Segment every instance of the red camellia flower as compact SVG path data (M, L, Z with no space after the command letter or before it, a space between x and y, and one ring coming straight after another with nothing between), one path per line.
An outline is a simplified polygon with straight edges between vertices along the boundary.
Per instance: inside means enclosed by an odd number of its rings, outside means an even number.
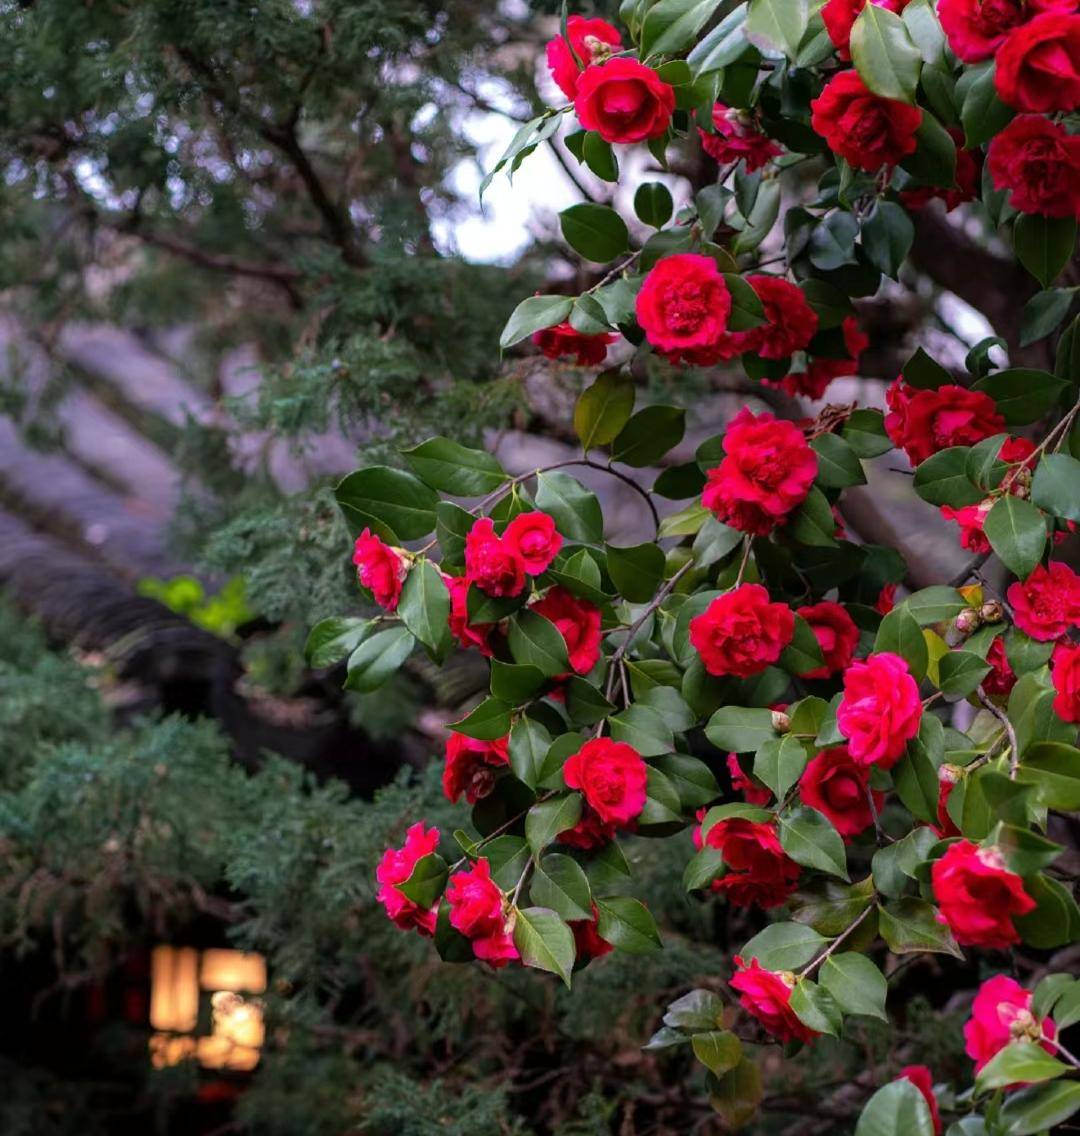
M467 601L469 582L466 577L443 576L451 598L451 608L448 623L451 632L459 644L465 648L476 647L485 658L492 655L489 638L494 628L494 624L481 624L473 625L469 624Z
M597 55L620 49L622 45L621 35L617 29L603 19L570 15L567 21L566 38L561 35L550 40L546 46L547 65L557 85L568 99L573 100L576 94L582 66L588 67Z
M793 423L777 419L770 413L754 414L745 406L730 423L724 439L725 456L718 466L708 471L707 484L702 495L702 504L724 522L741 531L757 535L767 535L806 499L817 473L817 457L800 430Z
M475 957L488 962L496 969L519 956L508 929L503 894L491 877L489 861L481 857L467 871L456 873L450 877L445 896L450 910L449 919L451 926L471 940Z
M526 570L524 560L514 545L495 534L493 520L485 517L477 520L465 538L465 555L466 579L489 595L499 597L511 597L519 595L525 587Z
M445 795L452 802L456 802L463 792L469 804L473 804L490 793L494 785L496 769L509 764L508 747L508 735L490 742L471 738L453 732L447 740L445 758L446 762L442 782Z
M1012 31L996 54L995 86L1002 101L1017 110L1044 113L1055 111L1071 112L1080 105L1080 15L1064 12L1045 12Z
M886 615L894 609L895 605L895 597L897 589L897 585L892 583L883 585L875 602L873 609L882 615Z
M612 945L600 937L598 930L598 918L599 914L595 901L591 904L592 916L591 920L572 920L567 923L574 936L576 959L582 962L591 959L602 957L614 949Z
M579 598L559 585L548 590L542 599L532 606L532 610L548 619L558 628L566 644L571 667L577 674L585 674L593 668L599 659L601 651L601 612L595 604Z
M675 107L674 89L647 66L632 58L613 58L602 64L588 67L578 78L574 104L578 119L583 129L595 131L608 143L637 143L665 134Z
M760 1021L770 1035L783 1042L796 1041L810 1042L819 1035L804 1024L789 1006L795 979L789 972L775 972L763 969L755 957L747 964L741 956L734 956L734 963L740 970L730 979L730 986L740 992L740 1005Z
M568 321L540 330L532 334L532 341L546 357L553 359L571 358L580 366L597 366L604 363L608 346L619 337L612 333L584 334L574 329Z
M904 450L912 464L917 465L940 450L954 446L968 446L1005 431L1005 422L992 398L984 393L948 383L934 390L908 387L901 375L887 390L885 398L890 411L885 417L885 428L894 445Z
M904 1067L896 1079L909 1081L917 1088L926 1101L932 1121L934 1136L941 1136L943 1129L938 1103L934 1093L932 1073L928 1067L921 1065Z
M761 132L752 113L717 102L712 109L712 122L715 134L698 128L703 150L718 163L722 165L743 160L747 173L753 173L784 152L783 148Z
M978 196L982 160L980 151L963 147L964 137L962 130L952 127L947 129L956 144L956 161L953 187L922 186L903 190L900 195L902 203L909 209L921 209L934 199L941 199L945 204L946 212L950 212L963 203L974 200Z
M1053 217L1072 217L1080 213L1080 138L1069 134L1061 125L1039 115L1020 115L991 140L988 155L988 168L996 190L1009 190L1011 206L1022 212Z
M1036 446L1028 439L1014 436L1004 439L998 453L999 460L1011 464L1026 464L1033 469L1036 462L1027 460L1034 456L1036 452Z
M396 886L408 880L419 860L437 850L440 832L434 827L426 831L420 821L407 829L405 845L400 849L386 849L376 869L376 878L380 886L375 896L386 910L388 917L402 930L414 929L425 935L433 936L437 919L437 907L425 909L406 897Z
M700 827L694 836L697 847L707 846L720 850L726 869L725 874L711 882L711 890L725 894L731 903L738 906L757 905L765 910L783 904L797 886L801 868L784 853L778 837L774 821L758 822L731 816L718 822L702 837ZM703 810L697 815L703 820L707 810Z
M842 335L849 358L834 358L820 357L809 360L806 372L790 373L779 380L761 379L764 385L782 389L794 397L804 397L812 399L822 398L831 382L838 377L857 374L861 354L869 345L869 339L861 330L855 317L847 316L842 323Z
M388 611L395 611L399 601L403 583L408 571L408 561L403 552L386 544L366 527L356 540L352 559L357 568L359 582L371 591L376 604Z
M740 765L738 755L734 753L728 753L726 762L731 780L733 790L741 792L745 801L749 804L759 806L767 804L772 799L772 793L769 789L746 774Z
M759 584L744 584L739 587L714 599L704 611L689 621L689 638L708 672L717 676L731 675L746 677L759 673L775 662L794 635L794 614L786 604L770 602L768 590Z
M845 608L836 602L823 601L817 604L798 608L797 613L809 624L822 651L825 665L801 675L808 679L823 679L847 668L853 657L859 641L859 630Z
M711 257L693 254L678 254L661 259L647 274L636 298L636 317L649 342L674 362L684 359L692 363L718 360L716 353L726 329L731 306L730 292L716 263Z
M827 0L820 12L830 39L837 49L838 57L845 61L850 60L850 34L856 20L866 4L868 0ZM909 0L873 0L874 3L895 13L899 13L906 7Z
M745 332L729 333L725 338L725 354L733 356L751 352L766 359L779 360L805 348L813 337L818 327L818 318L799 287L783 278L764 275L749 275L744 278L752 287L762 302L766 323Z
M800 779L799 788L803 803L823 813L845 839L858 835L874 824L867 797L870 767L855 760L846 746L836 746L822 751L808 763ZM874 807L879 814L885 797L881 792L873 791Z
M933 895L940 909L938 921L948 926L959 944L992 948L1004 948L1019 942L1020 937L1013 924L1012 916L1027 914L1036 907L1035 901L1025 892L1021 878L1007 868L1000 852L995 848L983 848L968 840L961 840L949 846L944 855L932 864L931 875Z
M811 102L811 126L817 134L826 140L830 149L854 167L873 172L884 166L893 166L916 149L916 132L922 120L921 110L900 101L881 97L870 92L855 70L839 72L827 84L819 97Z
M616 836L616 825L603 820L586 805L579 821L572 828L559 833L558 842L589 851L602 847L610 842Z
M951 49L963 62L972 63L992 57L1005 41L1010 32L1040 12L1058 10L1075 11L1075 0L939 0L937 12Z
M940 506L940 512L944 519L956 522L961 528L960 539L961 546L975 553L990 552L990 543L984 532L985 519L994 502L988 499L977 504L965 506L958 509L948 505Z
M1006 975L996 975L983 983L976 995L972 1007L972 1016L964 1025L965 1050L975 1063L975 1073L979 1072L1001 1049L1017 1040L1040 1042L1048 1052L1054 1052L1054 1047L1043 1039L1056 1038L1056 1026L1052 1019L1037 1019L1031 1011L1032 993Z
M923 709L917 685L904 659L894 653L882 652L852 664L845 673L843 694L837 710L837 724L840 731L848 740L848 750L853 758L864 765L876 764L888 770L903 752L907 742L919 732Z
M1052 679L1057 693L1053 702L1053 708L1058 717L1067 722L1080 722L1080 646L1063 643L1055 647L1051 660Z
M1042 641L1057 640L1072 627L1080 626L1080 577L1065 563L1051 560L1049 567L1039 564L1025 581L1012 583L1007 592L1007 599L1013 609L1014 623L1024 632L1033 638Z
M502 541L515 551L522 560L526 574L536 576L546 571L562 547L563 538L556 530L554 519L544 512L534 511L517 515L508 525L503 535Z
M936 810L937 825L931 826L941 839L962 835L948 811L948 802L954 788L964 776L962 767L946 763L938 768L938 798Z
M564 763L563 774L567 786L581 791L587 804L604 824L626 825L642 812L646 798L647 768L639 753L629 744L599 736L587 742Z
M999 636L993 640L986 657L986 662L993 668L983 680L982 685L988 695L1006 698L1017 682L1017 678L1008 661L1003 638Z

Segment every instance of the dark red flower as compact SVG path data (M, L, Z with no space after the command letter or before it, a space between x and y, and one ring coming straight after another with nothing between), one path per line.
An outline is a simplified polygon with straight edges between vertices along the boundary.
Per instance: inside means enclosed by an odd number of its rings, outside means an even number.
M526 576L525 563L516 546L498 536L495 532L492 519L485 517L477 520L465 538L465 555L466 579L489 595L497 597L511 597L519 595L524 589Z
M809 1042L820 1035L805 1025L790 1007L791 994L795 984L795 977L788 972L775 972L763 969L755 957L747 964L740 955L734 957L734 962L739 969L730 981L730 986L740 992L740 1003L747 1011L760 1021L770 1035L783 1042L796 1041Z
M1021 877L1009 870L997 848L983 848L968 840L961 840L951 845L933 865L931 871L932 892L940 910L938 921L948 926L960 945L1002 948L1018 943L1021 939L1013 923L1013 916L1029 914L1037 905L1025 891Z
M450 909L450 925L471 940L475 957L497 968L519 957L513 941L502 891L491 877L489 861L483 858L477 860L469 870L456 873L450 877L445 896Z
M874 824L867 797L870 767L854 760L846 746L836 746L822 751L808 763L799 781L799 791L802 802L824 814L845 840L861 833ZM879 814L885 797L882 793L874 791L875 809Z
M957 522L961 530L960 539L961 546L975 553L990 552L990 542L983 532L986 517L995 502L988 499L977 504L955 508L946 504L939 508L944 519Z
M991 696L1002 698L1007 697L1017 682L1017 677L1009 664L1003 638L999 636L993 640L986 657L986 661L993 668L983 680L982 687Z
M474 739L458 733L451 733L446 745L445 764L442 781L445 796L453 803L464 793L469 804L475 804L477 800L487 796L493 788L497 769L509 765L508 746L508 735L492 741Z
M1058 717L1067 722L1080 722L1080 646L1061 642L1055 647L1051 660L1051 674L1056 693L1053 703L1053 708Z
M613 49L618 50L622 45L621 35L617 29L603 19L570 15L566 27L567 39L560 35L549 41L546 46L547 65L557 85L570 101L575 98L582 67L588 67L598 55L605 56Z
M604 956L614 949L613 945L601 938L598 932L598 918L599 914L596 904L591 903L592 918L588 920L570 920L568 924L574 936L576 958L580 962Z
M809 360L805 372L790 373L780 380L761 379L764 385L782 389L794 397L804 397L816 400L822 398L831 382L838 377L857 374L861 354L869 345L869 338L860 330L855 316L848 316L843 320L842 331L845 346L849 354L848 358L815 357Z
M532 511L519 514L511 520L503 535L502 541L516 552L523 562L525 572L529 575L538 575L546 571L562 547L563 537L557 532L554 519L544 512Z
M1013 609L1014 622L1021 630L1036 640L1047 641L1058 639L1071 628L1080 626L1080 578L1065 562L1051 561L1049 567L1039 564L1024 582L1015 582L1008 588L1007 599Z
M835 673L845 670L853 658L859 642L859 630L845 608L839 604L831 601L824 601L796 609L797 613L809 624L821 649L824 660L823 666L803 674L802 677L809 679L824 679Z
M885 393L889 411L885 417L886 430L894 445L904 450L912 464L916 465L943 449L955 446L971 446L984 439L1005 431L1005 422L992 398L987 394L949 383L936 389L916 389L908 386L900 376Z
M434 827L425 831L424 824L420 822L413 825L407 830L405 843L401 849L386 849L376 869L376 879L380 886L376 896L395 925L404 930L414 929L424 935L433 936L437 919L437 905L430 909L423 908L400 892L396 885L404 883L410 878L418 861L437 850L440 832Z
M1071 112L1080 105L1080 15L1064 12L1046 12L1013 30L996 53L995 83L998 95L1004 103L1019 110L1040 113L1059 111Z
M1062 126L1039 115L1020 115L991 140L988 155L988 168L996 190L1009 190L1011 206L1022 212L1054 217L1072 217L1080 213L1080 137L1068 134Z
M728 753L726 762L731 780L733 790L741 792L745 801L749 804L759 806L768 804L773 794L769 789L745 773L740 765L738 755L734 753Z
M451 597L451 609L448 621L450 631L461 646L465 648L475 647L484 657L489 657L493 654L489 641L495 625L491 624L470 624L469 619L467 602L469 583L466 577L443 576Z
M582 128L596 132L608 143L635 143L658 137L667 131L675 105L674 89L660 78L654 70L632 58L613 58L606 62L588 67L578 78L574 102L576 113Z
M900 199L908 209L919 209L925 207L931 200L940 199L945 203L946 212L950 212L960 205L976 199L979 194L982 159L981 151L968 149L963 146L964 136L962 131L954 127L949 127L948 132L956 144L956 158L954 183L951 187L921 186L901 191Z
M736 817L729 817L714 824L703 837L698 833L696 842L718 850L723 858L725 873L711 883L712 890L724 894L732 904L739 906L757 905L763 909L775 907L785 902L797 886L800 867L785 854L779 840L774 821L758 822ZM698 816L704 818L704 810Z
M650 344L673 361L699 362L717 350L726 330L731 301L729 290L715 261L710 257L693 254L678 254L661 259L647 274L636 298L636 318Z
M619 337L613 333L584 334L573 328L568 321L546 328L533 333L532 341L546 357L553 359L572 358L580 366L598 366L604 362L608 346Z
M766 323L747 331L726 333L724 355L731 357L749 352L766 359L779 360L805 348L813 337L818 327L818 317L809 304L803 291L796 285L780 277L761 275L751 275L744 278L752 287L762 302Z
M639 753L629 744L604 737L598 737L584 743L581 748L567 759L563 767L563 777L568 788L581 790L586 803L604 824L626 825L640 814L645 805L647 768Z
M894 166L916 149L916 130L923 119L921 110L900 101L876 96L869 91L855 70L839 72L827 84L819 97L811 102L813 130L826 140L831 151L843 158L853 167L873 172L884 166Z
M898 585L890 583L882 586L877 599L874 605L874 610L882 615L886 615L895 608L895 597Z
M599 659L601 651L601 614L599 608L588 600L578 598L562 587L556 586L548 590L544 597L532 606L532 610L556 625L566 643L570 664L573 671L579 674L586 674L593 668Z
M938 770L938 798L936 812L936 825L931 826L941 839L962 835L948 811L948 804L952 791L964 776L963 768L945 762Z
M821 10L821 16L830 39L836 48L839 58L846 61L850 60L850 34L856 20L866 4L867 0L827 0ZM901 12L910 0L873 0L874 3L895 13Z
M355 541L353 562L356 566L360 584L370 590L376 604L388 611L395 611L399 601L403 583L408 571L408 559L402 551L386 544L366 527Z
M689 625L689 641L701 658L706 670L716 676L732 675L746 677L759 673L776 661L794 635L794 616L787 604L771 602L767 589L758 584L745 584L712 600L705 611L691 619Z
M722 166L743 159L747 173L753 173L784 152L782 147L760 131L756 119L752 113L717 102L712 109L712 122L715 134L698 128L703 150Z
M1004 43L1010 32L1042 11L1075 11L1075 0L938 0L938 15L951 49L959 59L969 64L991 58Z

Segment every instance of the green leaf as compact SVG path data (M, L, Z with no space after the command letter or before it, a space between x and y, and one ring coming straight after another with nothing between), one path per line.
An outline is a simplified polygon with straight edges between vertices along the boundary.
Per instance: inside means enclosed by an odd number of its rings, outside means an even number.
M873 882L876 889L884 895L895 898L900 896L911 882L916 879L915 871L919 864L926 860L930 849L939 839L929 826L921 826L914 829L904 837L879 849L874 855L872 861Z
M907 384L922 389L934 389L954 382L951 374L927 353L923 348L919 347L903 366L902 376Z
M1041 458L1036 468L1031 488L1031 501L1054 516L1067 520L1080 521L1080 461L1065 454L1047 454Z
M883 414L876 410L861 408L854 411L847 419L842 429L842 436L857 456L866 459L879 456L890 451L893 446L885 431Z
M515 308L507 322L500 337L500 348L505 350L538 331L558 324L567 320L573 307L573 298L562 296L533 296L525 299Z
M1080 810L1080 750L1069 744L1045 741L1034 744L1024 753L1018 776L1021 781L1035 786L1039 803L1045 807L1063 812L1072 812Z
M465 736L481 740L494 740L504 737L511 729L511 716L513 707L493 697L487 697L460 721L450 724L450 729Z
M610 719L611 738L629 744L644 758L672 752L674 741L672 731L658 711L641 703L634 703Z
M369 620L345 617L332 617L319 622L310 631L304 649L305 658L310 668L319 669L332 666L349 655L359 644L367 632L374 624Z
M402 451L402 456L417 475L428 485L437 490L463 497L483 496L502 486L509 476L494 456L484 451L468 448L445 437L434 437L408 450Z
M634 201L635 214L645 224L657 229L661 228L670 220L674 208L671 194L667 186L660 182L646 182L641 184L635 192Z
M901 14L913 41L919 47L924 63L929 64L939 63L944 57L946 38L931 0L915 0L909 3Z
M513 664L491 659L491 694L499 699L516 706L528 701L533 697L545 682L545 677L539 669L529 664Z
M901 161L901 166L921 184L945 187L953 187L956 177L956 144L948 132L929 111L923 109L921 121L916 131L916 150Z
M592 920L590 887L584 871L574 859L567 855L555 853L544 858L536 868L530 887L530 897L535 905L551 909L567 921Z
M954 649L940 659L938 665L939 687L943 693L949 696L967 697L974 692L991 669L981 656L973 652Z
M570 976L575 958L575 946L571 930L555 912L541 907L517 909L513 932L513 939L523 965L556 974L570 988Z
M1045 371L1020 368L1012 368L992 373L973 384L973 388L987 394L996 401L997 408L1010 426L1028 424L1038 420L1054 407L1067 384L1060 378Z
M795 58L809 19L809 6L807 0L750 0L744 31L746 39L763 52L783 54L790 59Z
M512 771L519 780L534 790L539 783L547 754L552 742L551 736L544 725L524 716L515 722L510 730L509 743L509 760Z
M902 605L921 627L953 618L969 605L956 588L943 585L934 585L916 592L905 599Z
M731 309L728 320L728 330L733 331L746 331L762 325L766 322L763 304L757 293L744 277L730 273L724 273L724 279L731 296Z
M735 1131L744 1127L756 1113L763 1094L760 1071L757 1064L744 1057L741 1062L718 1078L708 1080L709 1102L727 1131Z
M890 652L903 658L917 681L921 681L925 676L929 660L927 644L919 624L909 611L902 605L885 616L880 624L873 646L874 653Z
M427 647L437 656L447 653L452 642L448 622L451 606L448 589L439 570L429 561L425 559L414 564L406 577L397 610L399 617L416 639Z
M754 752L767 741L776 737L771 711L767 709L753 709L725 706L712 715L706 727L706 734L710 742L720 750L738 752Z
M795 615L793 637L791 642L782 652L779 661L782 667L790 673L798 675L808 673L824 666L824 659L820 645L811 627L801 616Z
M681 441L685 430L685 409L667 406L649 406L633 415L612 443L611 451L613 460L635 467L646 466L656 462Z
M818 468L817 483L828 488L843 488L866 483L866 479L859 459L849 443L842 437L836 434L828 433L820 436L811 443L811 447L818 456Z
M875 4L867 4L857 18L850 33L850 51L854 66L870 91L882 97L913 103L922 64L922 57L901 18L891 11Z
M713 880L719 877L724 872L724 863L722 855L718 849L706 845L689 860L683 873L682 882L684 890L689 892L707 888Z
M934 1136L935 1130L930 1109L920 1090L911 1082L904 1078L887 1083L872 1096L860 1115L855 1131L855 1136Z
M991 62L981 66L968 69L957 84L956 93L961 100L961 121L965 136L965 146L970 149L977 147L987 142L1001 131L1014 115L1014 111L1001 102L996 93L994 68Z
M629 245L629 234L625 223L620 215L610 207L587 202L583 202L569 207L559 214L562 234L570 246L587 260L605 264L627 250Z
M379 632L362 642L350 656L347 665L346 689L363 693L371 692L381 686L391 675L397 671L411 652L415 643L413 635L403 626L396 625Z
M781 845L791 859L804 866L821 870L849 881L843 839L828 819L818 811L807 806L801 805L777 817Z
M518 836L503 835L495 838L484 845L482 850L484 858L488 859L492 878L501 889L508 890L515 886L530 857L530 850L524 839Z
M1057 1078L1069 1072L1069 1067L1046 1052L1041 1045L1028 1041L1014 1041L1005 1046L986 1063L976 1076L976 1093L985 1092L1019 1083L1040 1083Z
M960 950L947 927L936 921L936 910L933 905L922 899L914 897L903 897L887 903L878 911L879 932L891 951L897 954L927 952L944 953L962 957Z
M799 978L792 991L789 1004L791 1009L805 1026L819 1033L838 1037L842 1024L841 1011L830 993L807 978Z
M667 55L680 54L695 42L697 35L720 5L720 0L661 0L647 11L642 25L641 38L641 55L643 59L653 55Z
M442 857L435 853L430 853L417 861L408 879L403 883L395 885L400 892L413 902L426 909L430 909L443 893L448 874L448 867Z
M552 677L566 673L571 670L567 653L566 641L554 623L530 609L524 609L509 619L508 643L511 653L516 662L536 666L545 676Z
M984 520L984 532L994 551L1008 569L1021 579L1026 579L1041 559L1045 548L1047 535L1046 523L1041 512L1026 500L1008 494L996 501Z
M862 246L868 260L885 275L895 279L911 248L915 234L914 225L905 209L897 203L879 200L875 204L870 214L863 223L861 230Z
M691 1040L693 1051L698 1060L715 1075L719 1076L738 1065L742 1058L742 1045L738 1038L730 1031L714 1031L693 1034Z
M792 516L787 531L791 538L797 542L815 547L834 547L836 543L835 537L836 523L828 499L815 485L811 490L805 501Z
M598 722L613 712L615 708L613 704L607 700L595 686L579 676L573 674L565 684L567 711L571 721L576 726L588 726Z
M924 500L934 505L949 504L957 508L980 502L986 493L970 481L967 472L968 447L951 447L940 451L921 463L916 469L913 481L915 492Z
M580 794L575 792L567 795L553 797L535 804L529 810L525 819L525 832L526 840L534 855L538 856L542 850L554 841L560 833L574 827L580 819L582 808L582 799Z
M713 515L699 503L695 502L681 510L662 519L658 534L658 539L667 537L695 535Z
M552 515L560 533L569 540L587 543L600 543L603 535L603 516L596 496L573 477L558 471L550 471L538 474L535 499L537 508Z
M673 753L658 756L652 760L653 767L662 774L674 788L684 810L691 811L707 805L721 795L715 778L710 769L701 760L684 754Z
M1033 296L1025 305L1021 317L1021 329L1020 346L1025 347L1050 335L1068 315L1073 305L1075 294L1072 288L1061 288L1042 291Z
M793 971L806 965L818 954L828 941L811 927L798 923L786 922L769 925L747 942L739 954L746 960L757 959L761 967L774 971Z
M794 737L788 734L780 738L772 738L765 742L756 753L753 768L754 775L772 790L778 800L782 800L788 791L799 779L807 764L808 756L805 747Z
M1076 238L1076 221L1074 217L1054 218L1032 213L1022 213L1016 220L1013 233L1014 250L1021 264L1039 281L1043 288L1048 288L1058 276L1073 254Z
M1026 1088L1009 1095L999 1115L999 1120L1006 1136L1033 1136L1050 1131L1080 1110L1080 1083L1073 1082L1052 1084Z
M855 244L858 233L858 223L852 214L841 210L833 212L814 228L811 234L808 249L809 258L812 264L823 271L828 271L857 263Z
M335 498L354 536L366 528L373 528L384 539L396 544L400 540L415 540L423 538L433 531L436 519L435 510L439 499L437 493L410 473L392 468L376 466L359 470L346 476L335 489Z
M1066 381L1075 385L1080 385L1080 316L1076 316L1060 338L1055 356L1054 373ZM1075 445L1072 445L1073 456L1080 456ZM1074 423L1073 437L1075 438L1076 432Z
M586 454L592 447L609 444L618 434L629 418L634 404L635 393L633 380L628 373L618 369L612 369L601 373L593 384L584 390L576 402L574 413L574 427Z
M569 320L570 326L584 335L597 335L610 331L612 325L599 294L584 293L576 298Z
M609 897L596 900L598 911L597 931L600 937L626 954L647 954L662 949L662 942L654 919L645 906L639 901L631 897Z
M619 173L618 164L610 143L604 140L598 133L591 131L584 136L582 148L582 158L587 167L600 179L607 182L617 182Z
M619 593L631 603L646 603L654 598L663 576L666 559L663 551L656 543L646 543L623 549L610 545L606 546L608 572Z
M817 980L833 997L844 1013L866 1015L888 1020L885 1010L887 982L879 969L867 956L852 952L831 955L822 965Z
M739 4L729 13L694 46L686 58L695 77L717 71L734 62L747 51L747 43L744 33L747 5L745 2Z

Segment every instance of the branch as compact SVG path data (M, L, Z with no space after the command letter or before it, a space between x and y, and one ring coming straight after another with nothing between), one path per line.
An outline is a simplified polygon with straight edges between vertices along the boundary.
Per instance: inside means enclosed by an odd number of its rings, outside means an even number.
M1017 738L1013 725L1005 713L992 702L980 684L977 691L980 702L1002 725L1008 738L1010 747L1010 779L1015 780L1017 776L1019 767L1019 750Z

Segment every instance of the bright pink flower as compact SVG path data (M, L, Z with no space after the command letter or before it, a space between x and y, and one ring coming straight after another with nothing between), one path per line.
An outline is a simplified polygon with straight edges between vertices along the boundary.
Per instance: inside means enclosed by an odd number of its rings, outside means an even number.
M808 763L799 781L799 792L803 803L821 812L833 825L845 840L860 834L874 823L868 800L870 767L855 760L846 746L840 745L823 750ZM879 814L885 797L881 792L873 791L875 809Z
M475 957L497 968L519 957L508 927L508 922L503 893L491 877L489 861L481 857L469 870L451 875L445 894L450 910L449 919L451 926L471 940Z
M966 1053L974 1060L976 1074L1004 1047L1017 1040L1039 1041L1043 1038L1054 1039L1057 1032L1055 1024L1050 1018L1039 1020L1031 1013L1032 994L1007 975L996 975L983 983L976 995L972 1007L972 1016L963 1027ZM1054 1047L1043 1040L1043 1048L1054 1053Z
M1036 903L1025 891L1021 877L1008 869L999 851L994 848L982 848L968 840L961 840L949 846L944 855L934 862L931 873L933 895L940 909L938 921L949 927L959 945L1001 948L1019 943L1020 937L1013 924L1013 915L1024 915L1035 909Z
M622 45L621 35L617 29L603 19L572 15L568 17L566 30L569 43L560 35L549 41L546 46L547 65L556 83L565 96L572 101L575 97L582 67L589 67L597 54L606 54L610 49L618 50Z
M759 673L777 661L782 651L790 643L794 633L794 616L787 604L770 602L768 590L758 584L744 584L739 587L712 600L705 611L691 619L689 625L689 640L701 658L706 670L716 676L732 675L746 677Z
M452 732L446 743L445 764L442 782L445 795L453 803L464 793L469 804L474 804L480 799L489 795L494 786L497 769L509 765L508 746L508 735L490 742L471 738Z
M625 825L635 819L645 807L647 768L639 753L629 744L604 737L598 737L584 743L581 748L567 759L563 767L563 777L568 788L581 790L586 802L603 824Z
M436 851L439 840L439 831L434 827L425 831L423 822L418 822L407 830L405 843L401 849L386 849L376 869L376 878L380 886L375 897L386 909L388 917L402 930L414 929L426 936L433 936L437 919L437 905L430 909L423 908L400 892L396 885L404 883L409 879L419 860Z
M801 677L809 679L824 679L835 673L845 670L851 662L859 642L859 630L845 608L839 604L831 601L823 601L816 604L798 608L796 613L809 624L821 649L824 661L822 666L805 673Z
M848 749L854 759L865 765L877 764L886 769L891 768L902 754L908 741L918 734L923 710L918 687L904 659L894 653L882 652L852 664L845 674L843 695L837 710L837 724L840 731L848 740Z
M740 992L740 1003L747 1011L760 1021L770 1035L780 1041L811 1041L819 1035L804 1024L789 1006L795 979L790 973L764 970L755 957L747 964L741 956L734 956L734 963L739 969L730 981L730 986Z
M701 503L721 520L735 528L754 535L767 535L778 525L785 523L789 516L806 498L817 474L818 464L816 455L797 426L765 412L755 415L745 406L730 423L724 439L725 456L718 466L708 471Z
M395 611L399 601L403 583L408 571L408 559L402 551L386 544L366 527L356 540L352 559L356 566L360 584L370 590L376 604L388 611Z
M650 344L673 361L687 359L692 362L716 350L726 330L731 306L730 292L716 263L711 257L694 254L677 254L661 259L647 274L636 298L636 318Z
M555 624L565 641L572 670L579 674L586 674L597 664L601 651L601 614L599 608L588 600L579 598L559 585L548 590L541 600L532 605L532 610Z
M534 576L546 571L562 547L563 538L556 530L555 522L551 516L541 511L533 511L519 514L511 520L502 537L503 542L517 553L523 562L525 573Z
M955 508L946 504L940 507L941 516L946 520L955 521L960 527L960 542L961 546L975 553L990 552L990 542L983 532L986 517L994 502L988 499L977 504Z
M1007 591L1007 600L1012 607L1016 626L1033 638L1042 641L1056 640L1071 628L1080 626L1080 578L1065 562L1051 561L1048 568L1040 563L1025 581L1012 583Z
M603 63L588 67L578 78L574 104L578 120L584 129L597 132L608 143L636 143L658 137L667 131L675 106L675 90L660 78L655 71L632 58L613 58Z

